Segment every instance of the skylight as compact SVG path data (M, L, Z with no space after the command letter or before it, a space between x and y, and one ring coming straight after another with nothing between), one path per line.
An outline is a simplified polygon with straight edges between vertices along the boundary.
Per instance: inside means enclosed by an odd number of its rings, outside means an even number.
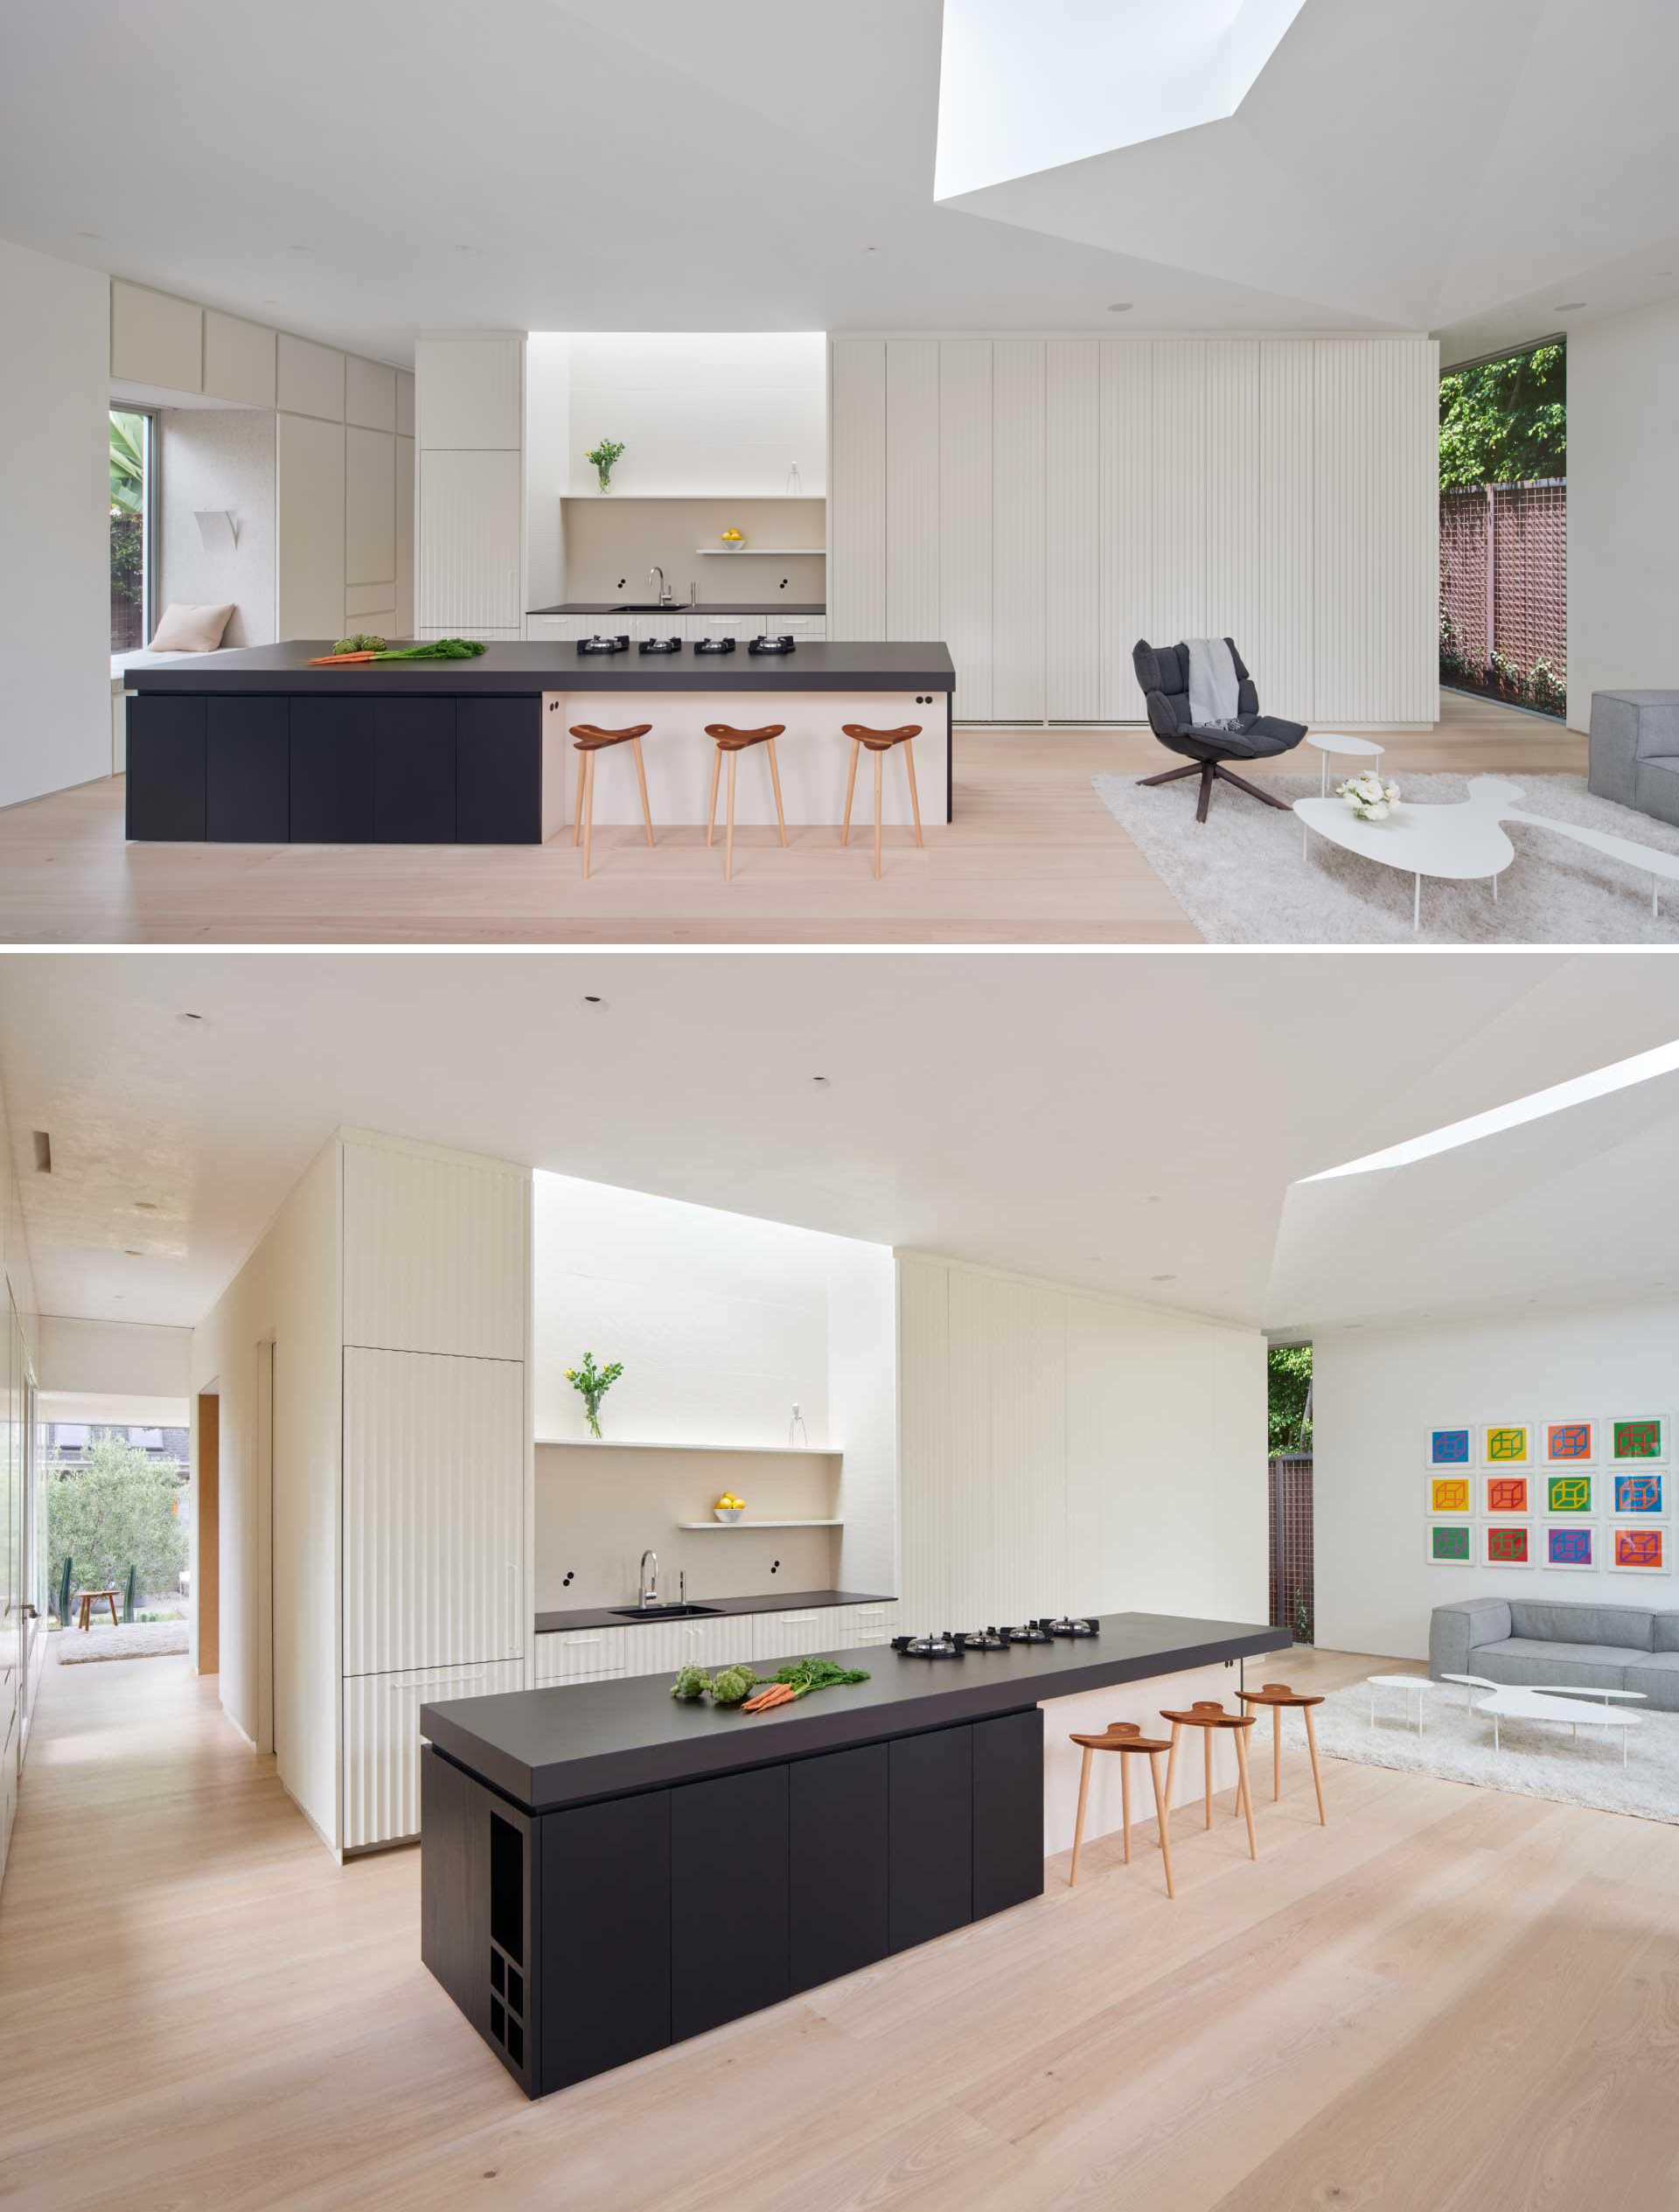
M1312 1182L1378 1171L1410 1164L1554 1114L1588 1101L1679 1069L1679 1040L1516 1099L1507 1103L1302 1179Z

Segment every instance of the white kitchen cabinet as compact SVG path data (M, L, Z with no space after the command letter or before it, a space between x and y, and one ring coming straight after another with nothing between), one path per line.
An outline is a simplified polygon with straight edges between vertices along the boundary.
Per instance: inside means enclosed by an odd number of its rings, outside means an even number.
M631 1624L626 1631L630 1644L628 1673L634 1674L672 1674L684 1665L718 1667L737 1659L750 1659L753 1652L752 1616L724 1616L716 1617Z
M415 617L415 447L412 436L399 434L395 440L395 635L405 639L413 636Z
M1045 346L1041 339L996 340L993 347L993 718L1035 722L1045 713Z
M631 614L612 614L593 618L592 627L609 636L629 635L632 641L686 636L686 618L680 608L673 607L657 611Z
M754 1660L784 1660L834 1648L836 1614L842 1609L813 1607L752 1617Z
M630 1663L634 1655L630 1638L643 1632L631 1628L597 1628L540 1634L535 1640L535 1679L538 1687L608 1680L641 1671Z
M438 450L423 448L420 453L417 608L423 627L476 635L509 628L516 637L523 627L521 581L522 465L519 451Z
M887 1643L897 1632L898 1606L895 1601L875 1604L833 1609L838 1632L827 1648L857 1649Z
M512 1164L390 1143L368 1144L348 1138L344 1147L344 1339L346 1345L521 1361L525 1353L530 1186L528 1172Z
M734 637L742 649L754 637L763 633L766 628L766 617L761 613L727 615L689 614L686 618L686 634L691 643L704 639Z
M393 433L397 429L396 372L395 368L351 354L346 360L345 417L347 423Z
M519 1361L346 1347L343 1355L343 1671L346 1676L514 1659L524 1648L523 1559L525 1446L524 1368Z
M783 616L772 608L762 618L763 629L772 635L792 635L800 643L821 642L826 636L826 617L817 616Z
M395 526L395 438L389 433L352 426L346 430L345 586L383 584L389 588L386 603L394 609L396 566Z
M516 1660L473 1666L419 1669L345 1680L343 1687L344 1795L343 1847L348 1851L411 1839L419 1834L420 1708L426 1704L515 1690L522 1687L523 1662Z
M532 642L572 642L593 633L599 626L601 618L572 615L528 615L526 623L526 637Z
M204 311L203 387L206 395L243 407L268 410L275 408L276 392L276 337L274 330L214 310Z
M331 640L341 635L345 595L345 449L343 426L282 411L276 420L278 625L282 637Z
M189 302L119 279L111 284L110 371L115 379L196 394L203 391L203 310Z
M277 340L277 401L281 410L342 424L345 419L346 357L336 350L282 332Z

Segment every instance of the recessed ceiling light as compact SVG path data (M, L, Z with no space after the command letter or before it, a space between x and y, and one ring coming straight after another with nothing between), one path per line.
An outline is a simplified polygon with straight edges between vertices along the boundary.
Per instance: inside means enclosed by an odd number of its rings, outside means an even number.
M1132 310L1133 303L1130 302L1110 303L1105 311L1113 314L1125 313Z
M831 1087L830 1079L825 1075L818 1075L812 1077L812 1084L818 1087Z
M136 1200L134 1203L137 1210L154 1211L158 1210L156 1202Z
M292 243L288 249L294 253L305 254L312 253L313 249L310 246L304 244Z
M583 994L583 1003L587 1005L597 1007L604 1005L605 1002L603 997L597 994Z
M1161 1201L1161 1195L1158 1193L1147 1194L1146 1202L1152 1205L1159 1205Z
M1160 1273L1151 1276L1150 1280L1158 1283L1172 1282L1178 1279L1175 1273Z
M877 254L880 249L877 245L866 245L862 250L867 254Z
M50 1133L43 1130L36 1130L31 1133L31 1139L35 1169L37 1172L50 1174L52 1171L52 1151Z
M101 234L95 231L84 229L77 232L76 235L81 238L91 240L97 240Z
M201 1022L205 1017L195 1012L183 1011L177 1018L183 1022L191 1023Z
M124 1248L124 1256L145 1256L143 1251L136 1248Z
M1582 309L1587 304L1584 300L1571 300L1567 302L1554 303L1553 312L1564 312Z

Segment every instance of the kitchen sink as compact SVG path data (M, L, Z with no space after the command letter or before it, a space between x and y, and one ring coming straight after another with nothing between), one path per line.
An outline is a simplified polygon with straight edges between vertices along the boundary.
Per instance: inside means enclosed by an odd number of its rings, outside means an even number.
M652 612L675 615L684 612L683 609L672 602L619 602L610 610L615 612Z
M671 1603L610 1610L617 1617L626 1619L658 1619L701 1616L709 1617L716 1614L719 1609L696 1603Z

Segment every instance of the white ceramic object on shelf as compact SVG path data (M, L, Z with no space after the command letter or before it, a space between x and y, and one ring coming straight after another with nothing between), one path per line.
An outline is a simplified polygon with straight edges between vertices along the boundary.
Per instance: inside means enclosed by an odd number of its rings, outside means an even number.
M714 1518L718 1522L728 1524L737 1523L742 1518L744 1511L744 1507L721 1507L714 1506L713 1511Z

